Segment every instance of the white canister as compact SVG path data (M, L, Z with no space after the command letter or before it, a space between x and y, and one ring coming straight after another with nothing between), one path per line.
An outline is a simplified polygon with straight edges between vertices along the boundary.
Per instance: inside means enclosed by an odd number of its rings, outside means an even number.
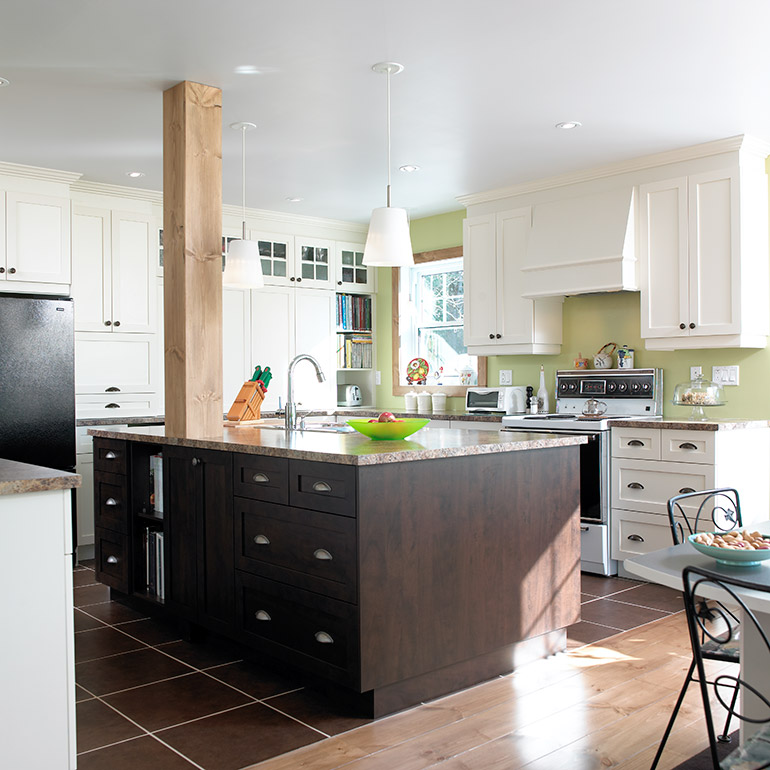
M445 393L437 392L431 395L432 404L432 408L433 412L445 412L447 405L447 397Z
M405 411L410 412L416 412L418 407L417 394L414 390L410 392L406 393L404 397L405 401Z
M617 350L617 360L619 369L634 369L634 349L629 348L626 344Z
M431 394L427 392L421 392L417 394L417 400L418 412L423 413L429 413L431 410Z

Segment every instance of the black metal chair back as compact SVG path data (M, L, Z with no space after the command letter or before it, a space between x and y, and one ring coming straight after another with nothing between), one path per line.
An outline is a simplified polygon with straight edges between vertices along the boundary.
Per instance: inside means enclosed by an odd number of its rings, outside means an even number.
M668 500L667 508L674 546L686 541L687 536L698 531L717 531L728 532L742 527L742 520L739 494L735 488L720 488L701 491L692 491L680 494ZM697 506L693 513L693 506Z
M708 733L710 750L714 770L719 770L720 766L716 748L716 738L711 710L710 689L714 692L720 704L740 720L755 724L770 725L770 692L761 692L751 680L749 672L741 671L737 676L732 673L721 673L709 681L706 677L702 640L704 636L719 643L725 643L723 632L716 638L698 610L704 600L715 598L741 610L743 634L750 625L761 651L761 659L753 658L753 670L764 672L770 670L770 642L766 631L740 594L740 589L747 589L767 595L770 602L770 589L747 580L727 576L696 567L686 567L683 571L684 599L689 632L702 698ZM757 762L751 763L752 748L751 744L737 750L747 762L746 767L758 770L770 767L770 758L766 752ZM770 730L763 728L763 737L754 744L768 746ZM744 712L747 699L752 702L755 716L751 717ZM743 694L743 702L738 709L734 697L737 687Z

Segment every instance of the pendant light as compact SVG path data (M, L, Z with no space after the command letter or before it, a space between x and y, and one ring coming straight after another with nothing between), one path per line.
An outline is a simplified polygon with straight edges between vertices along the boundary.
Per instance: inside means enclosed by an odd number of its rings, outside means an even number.
M372 212L364 253L363 264L369 266L399 267L413 265L414 263L406 209L391 207L391 126L390 81L391 75L400 73L405 68L400 64L393 62L382 62L372 66L372 71L387 75L387 184L386 207L375 208Z
M264 286L260 255L257 242L246 239L246 211L245 202L246 180L245 157L245 133L257 127L254 123L246 122L231 123L231 128L242 132L242 239L230 241L227 251L225 269L223 276L223 285L232 288L259 288Z

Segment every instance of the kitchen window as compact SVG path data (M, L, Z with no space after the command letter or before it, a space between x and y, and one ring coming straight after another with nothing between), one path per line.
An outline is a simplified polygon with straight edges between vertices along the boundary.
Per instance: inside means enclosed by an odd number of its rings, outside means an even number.
M463 395L467 385L485 384L487 359L469 355L463 342L464 289L462 248L455 248L415 254L415 267L393 269L394 324L393 345L393 375L394 395L403 394L414 387L406 381L407 364L415 358L425 359L430 367L425 387L452 395ZM461 382L461 372L466 376Z

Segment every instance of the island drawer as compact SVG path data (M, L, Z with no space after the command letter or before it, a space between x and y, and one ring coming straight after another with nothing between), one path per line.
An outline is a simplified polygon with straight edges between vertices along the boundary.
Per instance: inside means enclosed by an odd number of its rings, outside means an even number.
M347 517L236 498L235 505L236 527L236 564L240 569L313 591L348 602L356 602L356 520Z
M256 637L282 646L342 669L351 668L356 656L356 610L354 606L269 580L259 578L244 572L236 571L237 605L237 621L239 629L247 637Z
M289 490L289 502L292 506L353 517L356 515L356 471L354 467L339 464L296 460L291 460L289 464L290 485Z
M102 583L124 593L129 593L129 573L128 540L127 536L113 531L97 528L95 536L95 567L97 580Z
M93 443L93 450L94 470L120 474L127 474L127 444L125 441L95 437Z
M275 503L287 504L289 495L288 491L289 459L245 454L237 454L234 459L234 494L238 496Z
M94 471L94 518L95 527L100 527L127 534L127 480L126 476L98 471Z

